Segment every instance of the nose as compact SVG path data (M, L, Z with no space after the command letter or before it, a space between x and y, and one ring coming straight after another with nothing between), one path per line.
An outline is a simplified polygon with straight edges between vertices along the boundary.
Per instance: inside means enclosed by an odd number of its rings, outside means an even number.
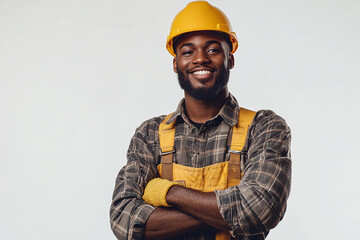
M201 64L208 63L210 60L206 52L202 50L198 50L200 51L196 51L193 59L193 63L196 64Z

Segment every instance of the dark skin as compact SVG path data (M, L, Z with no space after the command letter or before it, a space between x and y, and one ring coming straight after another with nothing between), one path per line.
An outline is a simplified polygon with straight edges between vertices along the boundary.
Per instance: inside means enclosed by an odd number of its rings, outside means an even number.
M210 226L220 230L230 230L229 226L223 219L219 211L216 199L214 192L206 193L187 188L180 186L174 186L170 188L165 200L174 207L170 208L159 207L151 214L146 223L145 228L145 239L170 239L175 236L196 230L204 229ZM234 65L234 57L230 52L230 48L224 36L218 33L210 31L201 31L181 35L177 40L175 50L177 54L173 61L173 67L175 72L180 71L186 76L188 80L194 88L208 88L213 86L222 66L232 69ZM185 92L185 107L187 116L194 122L203 123L211 119L216 116L224 104L229 94L226 86L218 91L218 94L214 98L208 101L199 100Z
M232 69L234 65L234 58L232 54L230 54L230 48L225 38L219 33L208 31L201 31L184 34L176 40L176 56L173 60L173 70L177 73L179 69L188 79L194 88L209 88L214 85L216 78L220 73L220 68L224 66ZM203 123L217 115L228 96L228 90L226 85L224 88L220 90L219 94L209 101L198 100L185 91L185 107L187 115L192 121L196 122ZM199 70L204 70L209 71L209 73L203 74L195 74Z

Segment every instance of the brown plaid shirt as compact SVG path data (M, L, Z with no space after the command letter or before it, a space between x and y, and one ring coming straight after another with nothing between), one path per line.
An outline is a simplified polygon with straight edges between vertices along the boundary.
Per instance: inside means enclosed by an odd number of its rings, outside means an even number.
M239 185L222 190L215 191L218 204L221 214L231 228L234 239L264 239L270 229L276 226L285 213L286 203L290 190L291 173L290 142L291 137L289 128L283 119L270 110L261 110L256 115L249 129L247 140L242 154L245 159L244 175ZM117 177L110 213L112 229L118 239L143 239L145 221L156 208L142 201L143 192L147 183L152 179L158 176L157 167L161 158L160 153L158 128L165 116L161 116L146 121L137 129L131 141L127 155L127 163L120 171ZM228 160L229 156L228 147L228 136L231 132L233 126L237 123L239 107L235 98L231 95L217 116L207 122L199 129L192 125L185 114L182 100L169 122L176 121L174 162L191 167L203 167ZM197 231L181 236L175 239L214 239L214 231Z

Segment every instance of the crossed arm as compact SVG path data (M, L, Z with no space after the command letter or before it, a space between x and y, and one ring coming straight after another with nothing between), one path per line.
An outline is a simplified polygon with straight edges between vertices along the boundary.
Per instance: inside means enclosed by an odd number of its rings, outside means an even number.
M223 219L219 211L216 199L215 193L205 193L180 186L172 186L166 196L167 203L174 207L170 208L165 208L161 207L156 209L150 216L145 225L145 239L161 239L164 235L167 238L208 227L210 226L220 230L230 230L229 226Z
M172 187L165 198L172 208L155 207L144 203L142 196L147 183L157 175L157 169L153 161L154 157L150 150L154 146L147 146L149 142L144 135L139 135L132 142L129 148L127 165L121 170L118 176L110 212L111 216L111 226L114 233L119 239L140 239L144 237L158 239L162 236L168 238L173 234L174 236L185 233L210 227L225 230L230 230L236 235L250 236L265 233L277 225L285 213L286 203L290 189L291 170L290 149L290 131L285 122L280 118L267 113L256 121L260 122L251 131L251 143L247 153L248 159L241 183L237 186L211 193L203 193L177 186Z

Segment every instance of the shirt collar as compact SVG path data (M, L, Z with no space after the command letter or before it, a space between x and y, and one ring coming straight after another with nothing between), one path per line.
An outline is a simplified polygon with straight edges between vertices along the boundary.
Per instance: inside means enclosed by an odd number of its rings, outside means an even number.
M229 93L229 96L224 105L219 112L213 119L214 119L220 116L225 122L231 126L233 126L237 124L238 120L239 106L237 101L233 95ZM173 122L179 117L183 118L184 120L188 118L186 117L185 113L184 104L185 99L183 98L178 105L178 106L176 110L165 124L169 124Z
M178 105L176 111L172 113L172 115L168 120L166 123L166 124L170 124L174 122L178 117L183 115L184 117L185 115L184 104L185 98L183 98Z
M237 125L238 121L239 107L238 103L236 99L233 95L229 93L229 96L223 107L221 109L218 115L221 116L224 121L231 126Z

